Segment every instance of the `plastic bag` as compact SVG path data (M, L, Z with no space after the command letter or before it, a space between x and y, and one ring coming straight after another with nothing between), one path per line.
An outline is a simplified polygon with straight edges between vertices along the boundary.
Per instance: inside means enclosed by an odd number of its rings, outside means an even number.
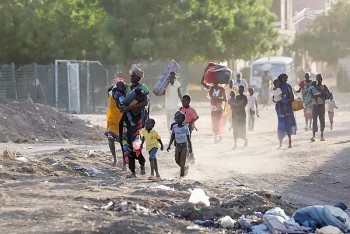
M195 204L202 204L206 206L210 206L210 203L209 198L202 189L198 188L195 188L192 192L190 198L189 197L189 202Z

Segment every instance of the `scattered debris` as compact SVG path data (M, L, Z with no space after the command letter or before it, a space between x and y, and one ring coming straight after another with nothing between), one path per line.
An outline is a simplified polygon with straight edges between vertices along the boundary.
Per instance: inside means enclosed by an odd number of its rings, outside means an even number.
M17 161L25 163L28 162L28 159L22 156L20 157L15 158Z
M95 168L91 168L82 166L77 166L72 169L76 170L81 171L86 175L92 177L94 177L99 174L103 174L103 172Z
M189 197L189 202L195 204L202 204L206 206L210 206L210 203L209 198L202 189L198 188L195 188L192 192L190 198Z

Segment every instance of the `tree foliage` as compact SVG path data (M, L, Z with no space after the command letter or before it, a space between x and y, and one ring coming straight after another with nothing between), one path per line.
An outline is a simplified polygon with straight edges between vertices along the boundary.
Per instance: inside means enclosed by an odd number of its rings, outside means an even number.
M189 62L197 60L216 60L221 61L233 58L240 59L249 59L263 53L273 50L276 46L277 34L271 23L277 19L268 11L272 0L239 0L235 1L227 0L220 1L210 0L74 0L67 1L56 0L1 0L0 5L0 20L3 24L0 28L0 63L14 62L20 64L35 62L40 63L50 63L55 59L81 59L98 60L109 63L121 63L127 68L132 64L144 60L148 61L174 59L184 62Z
M101 22L104 18L104 11L97 6L98 1L88 0L90 1L78 0L65 1L51 0L4 0L0 2L0 20L3 24L0 28L0 62L4 63L13 62L20 64L30 63L34 62L41 63L50 63L55 59L61 58L78 59L85 59L98 55L99 49L96 38Z
M316 61L323 61L333 65L337 63L338 59L344 57L349 53L350 43L350 3L349 1L340 1L329 10L328 14L318 17L307 31L301 34L297 35L296 39L291 48L298 53L305 51Z
M258 54L270 51L276 47L277 34L271 23L276 19L269 9L270 1L254 0L225 1L205 0L200 1L192 0L168 0L164 1L152 0L104 0L101 4L110 17L108 21L108 31L112 33L114 40L118 43L116 47L117 59L127 67L132 63L139 60L170 59L174 58L180 61L189 62L195 60L217 60L221 61L232 58L242 59L250 59Z

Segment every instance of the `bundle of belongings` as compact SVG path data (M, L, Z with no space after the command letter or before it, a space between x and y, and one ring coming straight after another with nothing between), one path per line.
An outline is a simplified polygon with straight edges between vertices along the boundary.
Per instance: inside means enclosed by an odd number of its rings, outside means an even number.
M282 209L277 207L266 212L263 217L265 224L271 233L308 233L329 234L338 234L345 233L350 231L350 217L346 212L350 210L342 203L339 203L334 206L324 205L325 206L318 205L305 207L298 210L292 215L292 218L286 215Z
M217 83L224 84L228 84L231 78L232 74L232 70L223 65L217 64L218 63L209 62L204 71L204 81L209 84L216 82Z
M180 68L179 64L174 60L172 60L169 64L165 71L162 74L160 78L154 87L153 92L156 96L162 96L164 93L169 83L169 76L171 72L173 72L177 73L177 72Z

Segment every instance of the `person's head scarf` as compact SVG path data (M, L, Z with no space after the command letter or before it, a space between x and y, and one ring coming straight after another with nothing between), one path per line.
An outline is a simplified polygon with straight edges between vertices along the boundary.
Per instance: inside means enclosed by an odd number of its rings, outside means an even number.
M137 77L142 78L143 78L144 74L144 70L143 72L140 68L136 67L134 68L132 73L136 75Z
M279 75L278 78L279 81L282 82L282 80L284 77L288 77L287 74L283 73Z

